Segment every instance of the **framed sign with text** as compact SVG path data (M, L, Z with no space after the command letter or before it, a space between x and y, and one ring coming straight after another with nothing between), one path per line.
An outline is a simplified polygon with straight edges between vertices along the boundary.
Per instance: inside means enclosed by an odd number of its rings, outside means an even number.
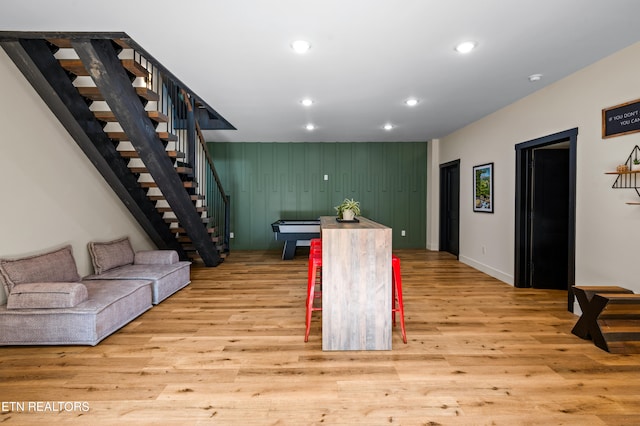
M602 110L602 139L638 132L640 132L640 99L629 102L608 108Z

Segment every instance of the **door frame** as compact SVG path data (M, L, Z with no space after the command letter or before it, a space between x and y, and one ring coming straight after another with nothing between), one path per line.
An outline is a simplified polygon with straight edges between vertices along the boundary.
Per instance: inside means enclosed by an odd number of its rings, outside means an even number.
M442 251L445 245L444 242L448 236L447 222L445 209L447 207L444 202L446 189L443 177L446 169L450 169L452 167L456 167L458 171L458 185L455 189L458 200L458 230L457 234L458 236L457 253L451 253L455 254L457 259L459 259L459 243L460 205L460 159L455 160L440 164L439 187L439 216L440 214L439 223L439 250Z
M529 287L530 268L529 261L531 255L530 250L530 234L532 175L532 170L530 166L534 149L563 142L569 142L569 172L568 245L567 308L569 312L573 312L574 298L572 289L575 284L575 246L576 200L576 180L577 142L578 128L568 130L521 143L515 145L515 170L515 220L514 281L514 286L521 288Z

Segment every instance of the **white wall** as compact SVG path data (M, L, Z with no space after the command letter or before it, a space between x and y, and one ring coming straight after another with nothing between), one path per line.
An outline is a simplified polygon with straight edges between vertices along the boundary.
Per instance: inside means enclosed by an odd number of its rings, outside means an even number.
M429 250L439 250L439 211L440 207L439 180L439 145L440 141L437 139L428 141L427 152L427 173L430 174L434 171L437 175L435 179L430 176L427 181L427 208L426 247Z
M640 206L625 205L625 201L640 201L635 191L628 189L611 189L615 176L603 174L625 161L635 145L640 145L640 133L605 139L601 138L602 109L640 98L638 71L640 67L640 42L592 65L440 140L439 147L439 164L457 159L461 159L460 260L513 285L514 249L515 144L527 141L577 127L576 276L576 285L621 285L640 293L640 283L633 273L640 261ZM472 208L472 166L494 161L495 172L494 191L495 214L473 213ZM438 171L431 169L429 179L437 179ZM428 215L438 215L431 204Z
M0 49L0 86L2 90L0 101L0 220L2 227L0 237L0 257L11 257L40 252L71 243L80 274L85 275L93 272L88 254L87 243L92 240L107 240L126 235L130 237L135 250L151 249L156 247L77 145L2 49Z

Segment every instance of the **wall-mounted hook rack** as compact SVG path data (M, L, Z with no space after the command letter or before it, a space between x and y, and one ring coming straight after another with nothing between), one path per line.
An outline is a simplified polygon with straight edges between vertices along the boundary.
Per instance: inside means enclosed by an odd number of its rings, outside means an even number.
M614 172L605 172L605 174L618 175L612 187L615 189L634 189L640 198L640 147L636 145L628 157L624 164L628 167L623 171L618 170ZM626 202L630 205L640 205L640 202ZM638 162L638 164L634 164L634 160Z

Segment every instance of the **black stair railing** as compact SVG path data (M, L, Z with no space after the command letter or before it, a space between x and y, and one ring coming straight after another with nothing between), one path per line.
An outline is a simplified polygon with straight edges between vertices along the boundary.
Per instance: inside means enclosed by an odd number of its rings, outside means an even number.
M203 135L198 110L207 110L202 102L178 81L139 51L133 49L133 60L149 71L149 76L137 84L145 84L147 88L157 93L160 99L154 104L147 105L147 110L155 108L167 118L166 122L158 124L158 130L165 130L176 137L168 142L167 149L177 151L184 154L183 161L175 161L176 169L183 170L183 180L191 182L186 189L193 197L195 206L201 213L203 221L218 249L222 253L229 253L230 225L230 197L226 194L216 170Z
M158 101L147 106L147 110L154 109L166 117L166 121L158 124L157 131L165 131L174 137L168 140L166 149L180 152L183 156L182 161L178 160L174 164L185 183L185 189L191 196L195 207L202 217L203 225L218 250L225 253L229 252L229 198L225 193L210 156L195 111L198 102L194 96L169 74L164 72L142 53L133 49L133 60L148 70L149 76L141 82L159 95ZM174 223L175 230L181 229L178 223ZM180 239L179 232L175 232Z
M198 179L202 184L201 192L204 196L206 201L207 214L214 219L210 226L215 227L214 234L222 239L217 240L219 250L224 253L229 253L230 225L230 198L225 192L201 131L197 121L195 124L198 143L196 145L195 161Z

